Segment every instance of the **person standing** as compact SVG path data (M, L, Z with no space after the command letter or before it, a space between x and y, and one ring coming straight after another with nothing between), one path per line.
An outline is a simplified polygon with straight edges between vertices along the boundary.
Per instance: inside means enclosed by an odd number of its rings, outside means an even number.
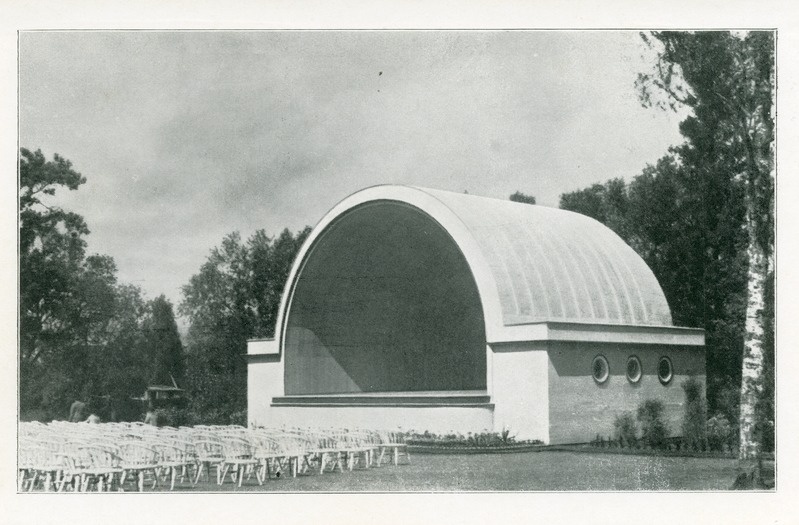
M151 401L148 406L148 410L146 413L144 423L149 425L158 426L158 415L154 409Z
M70 412L69 419L70 422L81 422L85 420L86 414L86 403L79 400L75 400L72 404L70 408Z

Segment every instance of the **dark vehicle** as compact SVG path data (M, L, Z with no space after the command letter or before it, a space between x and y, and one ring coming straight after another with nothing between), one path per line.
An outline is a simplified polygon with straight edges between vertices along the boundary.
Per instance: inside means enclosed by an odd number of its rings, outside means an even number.
M187 400L184 390L176 386L158 385L149 386L141 399L147 405L151 404L154 409L173 407L182 408L186 406Z
M148 386L142 397L134 398L142 403L144 411L149 407L155 409L176 407L174 408L185 408L188 401L185 390L178 387L174 379L170 377L172 380L172 385L152 385Z

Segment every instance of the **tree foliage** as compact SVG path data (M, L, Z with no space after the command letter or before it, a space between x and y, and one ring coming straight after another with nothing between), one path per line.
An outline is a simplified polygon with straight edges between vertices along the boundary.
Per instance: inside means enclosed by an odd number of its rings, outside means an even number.
M651 103L653 90L666 94L669 101L689 107L693 114L682 123L681 131L687 139L681 150L682 157L699 169L723 167L742 186L745 214L747 280L744 330L745 334L741 370L740 423L740 458L747 459L759 454L765 438L759 430L765 421L773 421L775 415L763 413L762 395L770 390L768 368L770 315L766 297L771 275L773 248L774 129L773 108L774 86L774 32L754 31L743 34L727 32L655 32L649 41L657 52L656 73L639 78L643 103Z
M263 230L259 230L245 242L237 232L225 237L220 246L214 248L200 270L183 288L184 298L178 310L190 320L187 355L187 382L195 413L203 415L205 421L227 423L235 415L242 414L246 407L246 340L252 338L273 336L283 289L296 253L310 232L310 228L306 228L295 235L285 229L276 239L269 238Z
M69 323L73 320L69 314L74 299L73 290L84 259L86 243L82 237L90 232L82 217L43 202L43 198L54 195L59 186L74 190L86 181L81 174L73 170L70 162L55 154L54 161L47 161L40 150L32 152L22 147L20 159L19 236L20 248L20 354L23 371L45 357L60 345L69 343Z
M676 325L703 327L707 333L708 402L712 413L720 412L731 421L738 420L738 393L743 376L751 372L755 378L746 405L757 397L762 430L773 432L773 368L773 303L769 292L774 287L770 265L773 242L773 122L771 117L773 94L773 33L762 31L739 35L728 32L658 32L642 36L657 54L653 70L637 79L643 105L688 110L689 114L679 126L685 140L627 184L619 179L561 196L561 207L589 215L609 226L638 251L656 275L669 302ZM764 434L764 443L773 442L773 437Z
M172 304L162 295L150 302L150 315L144 320L143 327L145 344L152 355L151 371L149 380L149 384L166 385L172 385L172 378L181 385L184 375L184 352L174 315Z
M519 191L515 191L509 198L510 201L529 204L536 204L536 200L535 196L525 194Z
M611 228L624 238L628 238L627 211L629 205L626 193L625 182L620 178L608 180L605 184L594 184L588 188L561 195L560 204L561 208L581 213L595 219Z
M560 207L596 218L612 229L639 253L656 275L671 308L674 323L678 326L701 327L707 331L707 354L708 396L712 411L722 411L730 417L737 408L737 401L733 402L726 392L740 379L740 365L743 348L746 275L746 235L742 227L744 215L743 197L739 186L722 170L700 173L682 161L677 150L647 167L627 185L621 178L561 196Z
M665 419L665 405L660 399L649 399L642 402L637 409L636 415L641 428L641 438L645 444L654 449L659 449L664 447L670 432Z
M691 32L665 31L642 36L659 52L655 72L639 76L638 84L644 105L660 105L656 93L665 92L670 106L683 105L693 112L683 121L680 128L686 141L679 149L684 159L699 168L721 169L741 183L747 200L747 208L752 207L757 241L770 257L773 244L773 217L774 121L772 116L774 88L774 34L769 31L754 31L741 36L725 31Z
M83 218L76 213L63 210L51 202L60 188L75 190L87 180L73 169L70 162L56 154L49 162L39 149L35 152L22 148L20 152L20 298L19 305L20 327L20 406L23 418L65 418L74 399L94 402L90 409L100 412L103 419L113 417L113 407L143 393L159 364L145 328L161 322L158 311L164 307L158 301L147 303L138 287L119 283L114 259L104 255L86 255L86 236L89 230Z

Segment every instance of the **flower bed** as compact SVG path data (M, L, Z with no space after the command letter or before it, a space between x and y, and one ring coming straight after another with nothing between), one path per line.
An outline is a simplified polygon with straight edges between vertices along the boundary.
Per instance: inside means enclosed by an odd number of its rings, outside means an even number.
M649 447L639 441L632 445L622 446L616 441L595 441L590 443L576 444L550 445L543 447L547 450L579 452L606 454L653 456L704 458L720 458L733 459L737 458L737 451L731 450L719 450L703 449L685 446L681 442L681 438L670 438L665 447L657 448ZM763 453L763 460L774 461L774 453Z
M432 443L426 444L416 444L407 446L411 453L424 454L492 454L513 453L530 452L544 450L545 446L541 444L519 443L508 445L501 445L484 447L462 446L448 444Z
M592 444L575 444L571 445L552 445L545 447L546 450L555 451L582 452L601 454L652 456L679 457L710 458L722 458L733 459L738 456L729 452L713 451L706 451L682 449L662 449L611 446L605 447L599 447Z
M430 454L479 454L502 453L524 452L541 449L544 444L539 440L526 441L518 441L506 431L500 432L486 432L478 434L453 434L439 435L426 432L422 434L411 432L405 435L405 442L411 452Z

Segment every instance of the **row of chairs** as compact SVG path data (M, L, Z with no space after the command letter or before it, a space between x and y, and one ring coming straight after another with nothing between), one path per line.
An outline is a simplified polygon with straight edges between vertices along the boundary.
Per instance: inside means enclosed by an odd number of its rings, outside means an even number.
M410 456L401 434L363 430L275 429L259 428L253 429L237 426L154 427L140 423L116 423L94 424L58 422L47 423L27 422L20 424L19 443L18 487L19 491L99 491L156 488L159 483L167 484L172 491L177 481L197 484L204 477L210 483L212 471L219 486L229 481L241 486L244 480L254 477L259 485L288 473L292 476L376 467L391 463L399 465L401 458L410 464Z

